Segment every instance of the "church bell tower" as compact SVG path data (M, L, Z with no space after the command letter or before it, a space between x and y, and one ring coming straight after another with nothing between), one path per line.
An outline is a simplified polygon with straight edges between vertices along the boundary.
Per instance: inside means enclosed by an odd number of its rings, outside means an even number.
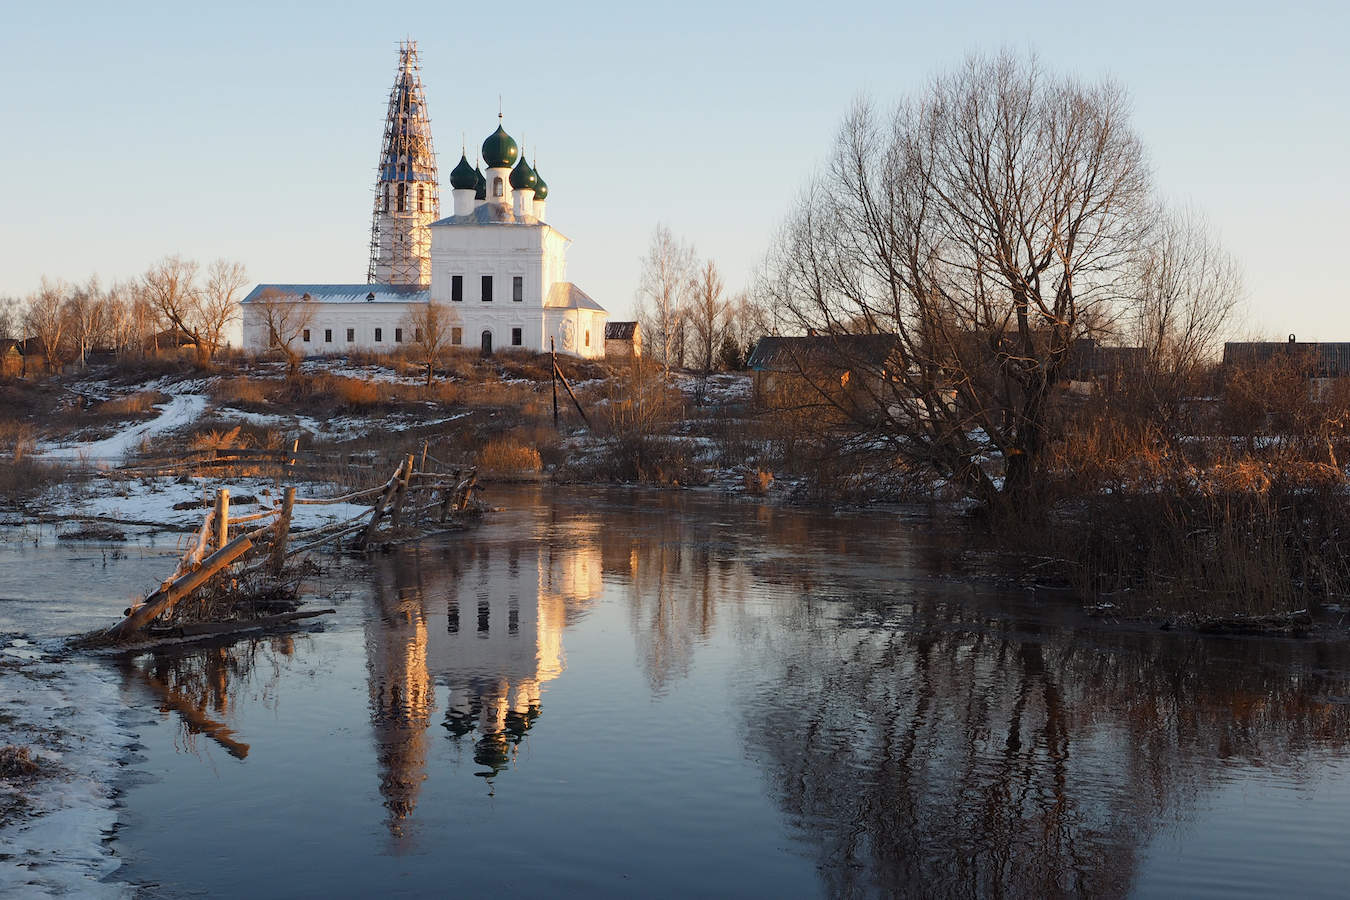
M371 235L367 282L403 285L428 285L430 281L430 223L439 217L437 168L423 86L420 77L420 58L415 41L405 41L399 45L399 67L389 99L378 171Z

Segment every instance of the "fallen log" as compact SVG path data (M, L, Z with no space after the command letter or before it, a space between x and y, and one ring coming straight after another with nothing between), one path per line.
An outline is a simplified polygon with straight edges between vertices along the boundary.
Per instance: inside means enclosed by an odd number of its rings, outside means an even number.
M105 636L111 640L123 640L165 612L169 611L177 602L205 583L213 576L253 548L252 532L235 538L203 561L200 567L181 576L147 598L145 602L134 608L126 618L108 629Z

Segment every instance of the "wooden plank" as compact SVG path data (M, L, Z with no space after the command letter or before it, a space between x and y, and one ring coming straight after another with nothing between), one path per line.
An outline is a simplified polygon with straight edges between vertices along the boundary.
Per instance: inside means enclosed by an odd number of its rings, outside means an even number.
M408 489L414 470L414 458L412 454L407 454L404 470L404 474L399 483L391 515L391 527L399 527L401 520L402 512L407 495Z
M357 548L363 548L368 545L375 534L386 507L391 499L401 479L402 465L400 467L386 484L383 492L372 511L369 523L363 536L357 543Z
M205 559L200 567L180 577L167 587L155 592L144 603L133 609L127 617L110 628L106 633L110 639L119 640L128 637L165 612L169 611L177 602L204 584L213 576L250 550L254 546L249 533L238 537Z

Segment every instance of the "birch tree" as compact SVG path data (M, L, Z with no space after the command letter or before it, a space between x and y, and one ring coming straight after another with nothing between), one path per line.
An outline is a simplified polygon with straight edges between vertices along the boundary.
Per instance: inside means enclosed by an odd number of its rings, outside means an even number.
M661 361L668 377L672 361L677 367L682 364L682 316L694 266L693 248L675 237L667 226L659 223L654 230L647 255L643 258L639 286L639 315L647 341L644 348Z
M727 302L724 298L724 283L716 264L712 259L704 262L691 282L689 289L688 320L693 339L694 363L700 375L700 394L702 394L702 384L715 366L723 335L726 329Z

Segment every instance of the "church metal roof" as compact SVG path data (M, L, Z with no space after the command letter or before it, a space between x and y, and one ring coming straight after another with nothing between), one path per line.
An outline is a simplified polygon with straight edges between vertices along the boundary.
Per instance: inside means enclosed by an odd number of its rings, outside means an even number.
M431 223L431 227L457 225L519 225L536 226L546 224L533 215L516 215L511 205L499 202L491 202L479 205L471 213L461 216L451 216L440 219Z
M430 297L430 288L413 285L401 285L361 283L357 284L258 284L240 303L260 302L264 295L302 300L307 297L310 301L326 303L397 302L427 302Z
M605 312L604 308L573 283L569 282L557 282L552 285L543 305L547 308L580 309L587 309Z

